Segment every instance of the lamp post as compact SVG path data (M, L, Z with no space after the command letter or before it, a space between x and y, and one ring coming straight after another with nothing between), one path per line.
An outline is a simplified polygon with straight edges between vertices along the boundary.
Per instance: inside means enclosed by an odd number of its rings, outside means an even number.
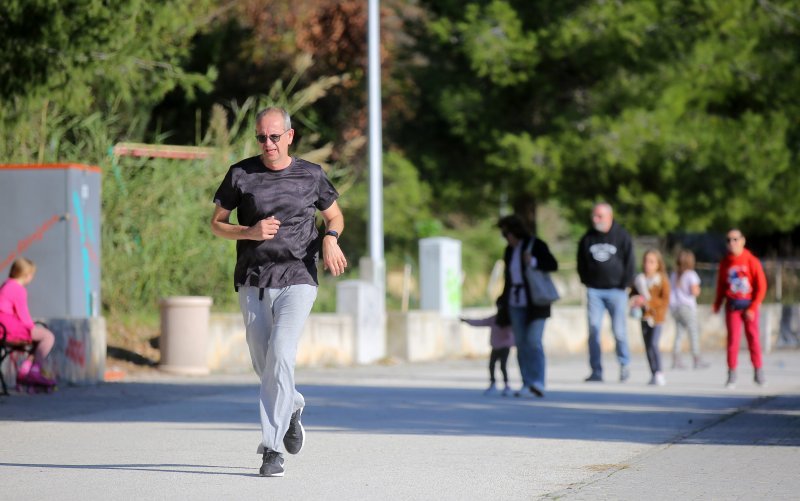
M382 186L382 119L381 96L380 67L380 21L379 0L368 0L368 85L369 131L369 228L368 234L369 242L369 261L360 265L362 277L379 287L383 298L385 294L385 275Z

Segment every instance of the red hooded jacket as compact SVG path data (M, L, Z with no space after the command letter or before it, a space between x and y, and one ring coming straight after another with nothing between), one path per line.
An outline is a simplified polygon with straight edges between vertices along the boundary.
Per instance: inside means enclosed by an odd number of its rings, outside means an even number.
M767 287L767 281L760 261L746 248L740 255L727 254L720 263L717 280L716 296L714 302L714 311L718 310L722 304L723 298L729 301L740 299L753 301L747 310L755 311L765 298Z

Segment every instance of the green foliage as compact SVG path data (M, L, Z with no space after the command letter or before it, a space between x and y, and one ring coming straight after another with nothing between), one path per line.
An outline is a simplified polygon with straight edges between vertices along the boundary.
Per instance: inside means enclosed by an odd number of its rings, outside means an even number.
M572 130L565 129L558 135L570 146L561 182L562 195L567 190L584 200L564 200L576 215L585 214L592 197L609 199L625 212L637 233L663 234L675 230L702 231L736 224L755 232L786 231L800 223L800 216L786 208L800 201L799 184L785 174L797 163L797 148L791 140L800 130L787 119L788 107L797 111L797 102L777 104L762 97L761 81L769 77L764 63L781 63L771 49L765 53L761 45L775 36L776 20L765 8L748 2L696 3L693 9L679 9L675 2L666 2L659 14L665 22L653 25L656 47L642 46L640 59L610 75L596 87L588 101L596 103L593 111ZM798 22L777 30L785 42L797 38ZM681 33L670 30L668 20L683 21ZM591 180L586 178L587 164L594 170ZM645 54L657 55L641 63ZM676 46L681 52L665 50ZM639 30L643 38L648 30Z
M236 249L230 242L214 237L208 228L212 207L211 199L228 166L224 161L185 161L120 159L120 177L105 175L103 186L103 286L106 309L119 312L157 308L158 298L175 295L211 295L218 306L230 303L233 293L232 277Z
M77 115L95 111L105 111L114 106L123 106L126 113L137 115L140 109L146 113L170 90L178 85L191 93L198 87L208 90L215 74L213 68L205 76L184 71L180 63L191 38L198 28L204 11L211 5L211 0L176 0L165 2L148 2L144 0L116 1L112 9L104 1L8 0L0 10L0 30L4 35L0 42L0 97L5 103L49 100L68 112Z
M800 0L643 0L636 2L573 0L421 0L417 3L394 0L384 3L383 83L385 100L384 221L388 267L415 261L418 238L446 235L463 240L466 303L485 300L484 284L471 278L475 272L488 273L503 248L493 223L506 208L557 208L569 218L566 229L552 217L539 217L539 231L554 248L582 233L592 203L607 199L632 233L662 235L671 231L709 231L737 224L749 234L788 231L800 225L800 145ZM368 194L365 149L364 3L311 0L283 5L265 0L226 2L219 0L121 0L111 8L104 1L8 0L0 8L0 155L4 162L82 162L104 166L103 272L106 308L126 312L153 307L161 295L212 294L218 307L232 306L233 243L212 237L207 227L213 191L230 162L258 153L252 137L252 111L268 102L288 107L298 130L295 153L323 165L340 192L347 225L342 244L353 268L367 248ZM217 156L210 161L109 160L108 148L120 140L163 143L168 140L217 148ZM326 277L316 309L333 309L335 288Z
M457 36L470 60L471 67L479 77L484 77L501 87L511 86L526 82L537 62L536 45L536 35L523 30L521 21L517 13L506 1L495 0L484 7L476 4L467 5L464 21L456 23L452 34Z
M230 105L231 115L220 106L213 110L207 132L201 139L201 144L216 146L217 154L204 161L184 161L161 159L118 159L103 178L103 290L115 292L105 294L105 310L114 313L128 313L141 309L156 308L159 298L175 295L204 295L213 297L216 309L236 310L236 298L233 287L233 272L236 260L235 242L218 238L211 233L209 223L213 208L213 195L232 162L259 153L252 135L255 112L269 105L281 105L296 112L298 118L306 117L304 107L315 100L310 95L323 95L329 82L322 81L287 95L282 84L277 81L270 96ZM297 153L305 158L324 157L324 152L301 150ZM335 308L329 296L323 294L321 306Z
M383 199L385 244L388 261L401 263L407 254L416 255L417 239L429 235L420 233L430 232L429 223L434 220L431 211L431 189L426 183L420 180L416 167L396 151L390 151L383 156ZM353 186L341 199L340 204L346 216L346 236L341 242L346 253L352 261L364 254L367 247L367 225L369 218L369 190L367 182L360 182Z
M662 234L672 231L704 231L736 224L751 232L786 231L800 224L800 183L797 176L800 135L800 103L796 91L800 82L800 1L777 2L681 0L626 2L525 2L472 0L464 4L423 2L434 15L423 46L416 49L438 63L416 65L416 77L422 98L410 131L398 134L408 156L434 188L434 197L444 211L461 210L464 198L484 202L473 205L476 209L500 202L556 199L575 222L584 221L590 206L599 199L611 202L635 233ZM432 146L413 140L420 124L435 132ZM461 176L440 176L455 160ZM513 55L527 55L516 62Z

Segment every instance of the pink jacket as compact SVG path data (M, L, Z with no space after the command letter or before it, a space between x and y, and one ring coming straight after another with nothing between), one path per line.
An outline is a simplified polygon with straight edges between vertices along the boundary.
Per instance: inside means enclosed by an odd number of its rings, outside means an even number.
M467 319L461 319L469 325L477 327L488 326L491 328L490 335L490 344L492 348L500 348L513 347L515 344L513 332L510 326L502 327L496 324L496 314L483 319L477 319L473 320Z
M13 326L6 326L11 330L20 326L24 328L29 332L33 329L34 323L29 312L28 305L26 288L14 279L8 278L0 287L0 317L12 318L17 320L17 325Z

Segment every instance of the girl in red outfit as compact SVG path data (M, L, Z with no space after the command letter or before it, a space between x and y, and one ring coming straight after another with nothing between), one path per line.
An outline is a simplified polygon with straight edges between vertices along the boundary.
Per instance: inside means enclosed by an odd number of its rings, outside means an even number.
M726 304L725 317L728 336L727 345L728 378L726 386L730 388L735 387L737 362L741 332L743 323L754 371L754 379L757 385L763 385L765 381L762 365L762 356L760 344L759 319L759 307L765 296L767 288L767 281L760 261L745 248L745 238L740 230L735 228L728 231L726 238L728 253L722 260L719 267L715 300L713 306L714 313L718 312L724 299Z
M33 262L25 258L18 258L13 263L10 270L9 277L0 287L0 321L5 327L8 342L17 343L35 343L34 362L28 359L21 365L17 375L17 383L22 384L38 384L51 386L56 383L42 374L41 368L55 341L53 333L41 325L35 325L30 315L27 302L27 292L25 288L34 278L37 269Z

